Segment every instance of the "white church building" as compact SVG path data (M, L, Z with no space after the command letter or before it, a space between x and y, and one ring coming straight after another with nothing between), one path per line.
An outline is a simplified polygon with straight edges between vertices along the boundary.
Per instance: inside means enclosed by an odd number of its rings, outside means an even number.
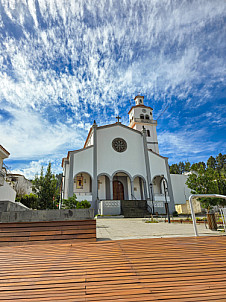
M168 163L168 158L164 157L159 154L158 142L156 129L157 121L153 119L153 108L144 105L144 97L139 95L135 97L135 105L129 110L129 126L123 125L119 120L115 123L98 127L95 120L89 132L83 148L78 150L69 151L67 157L62 160L63 173L62 192L63 199L66 199L75 193L79 201L86 199L90 202L96 213L102 213L104 207L108 207L108 214L120 213L120 201L124 200L131 201L146 200L149 208L159 213L165 213L167 206L171 214L175 209L174 197ZM118 209L115 213L114 205Z

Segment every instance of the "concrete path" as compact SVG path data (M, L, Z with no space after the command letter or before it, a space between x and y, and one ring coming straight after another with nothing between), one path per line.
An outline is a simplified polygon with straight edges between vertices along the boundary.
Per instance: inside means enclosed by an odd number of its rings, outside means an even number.
M185 224L173 223L169 224L164 222L154 223L144 223L148 219L140 218L97 218L97 241L110 240L133 239L151 238L172 237L179 237L194 236L194 230L192 224ZM197 224L198 232L200 236L221 235L225 234L218 231L212 231L206 228L204 224Z

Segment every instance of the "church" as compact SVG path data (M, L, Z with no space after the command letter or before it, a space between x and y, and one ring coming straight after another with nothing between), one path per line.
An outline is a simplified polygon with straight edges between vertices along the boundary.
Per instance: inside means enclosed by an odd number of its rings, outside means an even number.
M129 126L123 125L118 116L116 123L102 126L98 126L95 121L90 130L82 149L67 152L67 157L62 160L63 175L62 190L62 198L66 199L76 193L77 201L85 200L89 201L96 214L103 213L103 208L108 207L108 214L120 214L120 202L125 201L129 202L146 200L150 212L166 213L167 208L171 214L175 210L174 195L168 163L168 158L164 157L159 154L158 142L156 129L157 121L153 119L153 109L145 105L143 96L139 95L135 97L135 103L129 111ZM119 209L115 211L114 207Z

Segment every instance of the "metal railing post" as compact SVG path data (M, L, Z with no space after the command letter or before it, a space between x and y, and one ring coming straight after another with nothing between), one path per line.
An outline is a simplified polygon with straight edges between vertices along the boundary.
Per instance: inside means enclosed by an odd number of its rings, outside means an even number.
M213 198L213 197L217 198L221 198L226 199L226 196L217 194L192 194L194 195L190 195L189 199L190 209L191 207L191 212L193 223L194 230L195 234L195 236L199 236L198 233L197 228L195 215L192 202L192 198L195 197L199 197L197 198L204 197Z

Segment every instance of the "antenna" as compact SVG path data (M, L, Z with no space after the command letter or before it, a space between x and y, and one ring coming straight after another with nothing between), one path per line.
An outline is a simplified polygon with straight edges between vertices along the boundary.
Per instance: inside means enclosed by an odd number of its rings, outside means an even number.
M169 103L166 107L160 114L156 120L158 121L158 120L164 113L168 108L169 107Z

